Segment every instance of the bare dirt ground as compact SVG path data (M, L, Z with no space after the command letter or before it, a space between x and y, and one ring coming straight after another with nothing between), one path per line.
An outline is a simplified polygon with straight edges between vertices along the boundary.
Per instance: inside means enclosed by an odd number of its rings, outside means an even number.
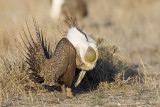
M103 41L99 46L103 51L102 59L97 64L96 68L87 74L85 78L78 88L73 88L73 90L75 97L71 99L64 99L62 96L60 91L55 91L53 87L48 87L46 88L40 85L32 84L26 77L25 72L27 68L27 65L23 63L22 59L19 54L17 39L20 41L19 36L19 32L22 33L22 24L25 28L25 21L26 19L34 35L32 16L36 17L37 21L45 36L51 41L54 48L66 30L66 28L63 22L53 22L49 15L49 11L50 7L49 0L0 0L0 106L5 107L7 106L24 107L32 106L37 107L47 106L68 107L80 107L97 106L114 107L120 106L129 107L144 106L151 107L155 106L156 107L160 106L160 13L160 0L87 0L89 12L89 16L79 22L87 34L91 35L96 41ZM115 80L110 83L110 77ZM91 76L91 72L96 75ZM112 52L116 49L116 53Z

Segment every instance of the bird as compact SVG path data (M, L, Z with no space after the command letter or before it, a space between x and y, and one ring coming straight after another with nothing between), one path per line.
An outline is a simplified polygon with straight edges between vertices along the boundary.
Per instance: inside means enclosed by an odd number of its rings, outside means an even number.
M81 19L87 16L88 14L88 10L86 2L83 0L50 0L51 7L50 11L50 15L53 20L59 20L61 16L64 16L65 18L68 17L75 17L79 19Z
M22 52L24 56L25 61L29 66L29 70L28 75L30 80L31 80L35 83L43 84L51 86L56 85L60 85L61 87L64 98L73 98L73 94L71 88L72 84L76 87L78 86L88 70L90 70L94 68L98 59L98 47L95 41L76 25L74 21L70 18L67 22L69 28L65 36L60 40L56 46L54 53L52 53L50 44L48 42L44 37L42 31L39 30L39 26L38 26L36 21L34 18L33 20L35 28L37 41L34 40L31 33L27 23L26 23L29 34L29 39L23 28L24 36L23 38L21 34L20 35L24 44L25 48L23 48L24 52ZM73 84L74 79L75 81L76 75L75 76L77 68L81 70L78 76L77 77L77 81Z

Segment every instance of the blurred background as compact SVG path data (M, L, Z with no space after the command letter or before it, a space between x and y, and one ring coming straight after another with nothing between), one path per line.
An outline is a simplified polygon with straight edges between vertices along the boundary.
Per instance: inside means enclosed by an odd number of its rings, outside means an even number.
M160 73L160 13L159 15L160 9L160 0L86 0L88 12L88 16L80 20L79 23L83 26L85 31L90 35L95 38L103 38L104 41L102 45L112 44L118 46L121 54L128 60L134 63L139 64L142 59L149 72L155 72ZM50 0L0 0L0 53L9 51L11 52L15 50L15 45L16 40L15 39L19 37L19 32L22 32L22 26L26 26L25 21L26 19L30 27L33 28L32 16L35 17L40 27L43 31L44 35L52 40L56 44L63 34L62 30L64 25L62 20L58 22L53 21L53 20L50 16L50 8L51 10ZM34 28L30 30L34 33Z

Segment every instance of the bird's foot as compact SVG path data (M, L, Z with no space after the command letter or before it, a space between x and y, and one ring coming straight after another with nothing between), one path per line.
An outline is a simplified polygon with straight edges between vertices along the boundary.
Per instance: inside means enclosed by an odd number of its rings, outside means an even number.
M67 93L67 97L72 98L74 97L72 91L70 90L72 89L67 87L66 89Z
M63 85L61 86L62 92L62 94L65 100L67 98L67 94L65 88L65 86Z

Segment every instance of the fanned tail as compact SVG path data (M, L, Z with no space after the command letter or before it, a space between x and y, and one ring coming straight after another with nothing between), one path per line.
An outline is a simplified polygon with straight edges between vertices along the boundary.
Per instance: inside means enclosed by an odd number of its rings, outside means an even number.
M42 29L40 32L39 27L34 17L33 20L35 28L37 39L38 43L42 45L41 46L47 59L50 59L52 54L52 52L50 50L50 44L47 45L46 37L45 39L42 32Z
M44 64L44 62L45 60L50 58L52 53L51 53L50 49L50 45L47 45L47 41L46 40L43 36L42 30L41 32L39 29L39 27L36 22L35 18L33 18L33 21L35 29L37 41L34 40L29 28L27 21L26 22L27 30L29 35L29 37L26 33L23 27L22 27L24 35L24 37L22 37L21 33L20 36L25 47L24 49L22 46L20 47L22 47L24 52L23 54L26 62L29 66L29 70L30 69L28 73L29 78L35 83L42 83L44 82L44 78L40 76L40 72L44 69L42 68Z

